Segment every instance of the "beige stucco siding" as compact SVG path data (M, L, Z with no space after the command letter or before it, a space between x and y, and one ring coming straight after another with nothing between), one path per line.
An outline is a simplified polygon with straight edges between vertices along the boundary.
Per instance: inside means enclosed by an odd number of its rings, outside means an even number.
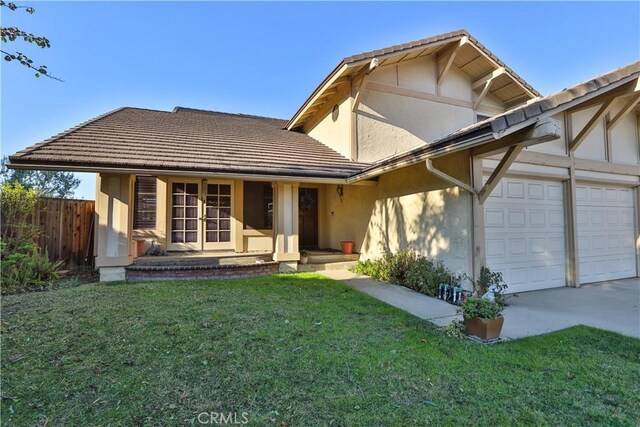
M474 114L472 110L467 108L397 95L372 91L367 93L360 105L357 121L358 149L358 160L365 162L373 162L410 149L425 143L442 137L455 130L473 123L474 119Z
M624 164L640 164L640 144L638 138L638 127L639 125L638 116L632 113L629 113L620 120L620 121L610 132L609 136L611 149L611 161ZM621 100L616 100L609 117L614 117L623 107L625 102Z
M604 122L600 121L593 129L576 150L574 155L579 158L606 161L605 134ZM594 107L586 108L575 112L570 115L571 139L575 138L599 109L599 105Z
M424 163L416 165L382 175L376 186L346 186L342 203L337 196L334 186L327 186L328 237L332 247L337 248L341 240L355 240L356 250L361 251L363 259L380 257L385 250L395 251L411 247L426 256L444 261L449 268L460 273L471 274L471 195L428 173ZM466 152L445 160L437 160L433 163L440 169L465 182L469 181L469 162Z
M352 110L351 112L352 101L350 85L344 84L340 91L333 95L330 99L317 115L317 121L311 123L306 125L304 131L310 136L328 146L339 153L348 158L353 159L355 154L352 150ZM337 106L337 118L333 111L334 106Z

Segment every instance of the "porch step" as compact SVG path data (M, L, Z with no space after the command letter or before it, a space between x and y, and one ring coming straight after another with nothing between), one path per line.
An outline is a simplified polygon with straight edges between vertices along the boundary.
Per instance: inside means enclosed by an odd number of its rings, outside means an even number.
M232 261L215 259L187 260L183 262L172 260L168 262L144 263L135 263L125 268L127 281L187 280L194 279L218 279L247 278L274 274L278 273L278 263L274 261L264 261L259 259L243 258Z
M336 262L308 264L298 264L298 272L312 272L332 270L349 270L357 265L357 261L344 261L342 262Z
M348 254L344 254L340 252L310 252L308 257L308 261L307 265L312 264L323 264L334 263L347 262L358 261L360 257L359 253Z

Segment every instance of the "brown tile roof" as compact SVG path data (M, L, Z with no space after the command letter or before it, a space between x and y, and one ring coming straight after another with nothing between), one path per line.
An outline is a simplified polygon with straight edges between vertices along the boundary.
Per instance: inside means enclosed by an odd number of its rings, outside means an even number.
M345 178L363 169L367 164L353 162L307 135L284 130L286 120L248 115L214 112L177 107L173 112L151 110L126 107L103 115L10 156L11 164L84 167L89 169L112 168L187 171L213 173L271 175L325 178Z

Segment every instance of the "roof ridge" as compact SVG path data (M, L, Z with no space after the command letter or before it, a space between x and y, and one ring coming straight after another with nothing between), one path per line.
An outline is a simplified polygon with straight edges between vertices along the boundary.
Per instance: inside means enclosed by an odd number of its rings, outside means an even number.
M40 142L25 148L13 154L10 158L17 157L21 157L43 148L50 143L60 138L68 135L88 125L96 122L120 111L130 108L135 108L133 107L119 107L85 121L75 126L50 137Z
M234 116L247 118L268 119L270 120L287 121L287 119L278 118L274 117L264 116L242 113L233 113L221 111L210 110L200 109L188 107L176 106L172 111L172 113L177 113L182 111L187 112L203 114L209 114L214 115L214 114Z

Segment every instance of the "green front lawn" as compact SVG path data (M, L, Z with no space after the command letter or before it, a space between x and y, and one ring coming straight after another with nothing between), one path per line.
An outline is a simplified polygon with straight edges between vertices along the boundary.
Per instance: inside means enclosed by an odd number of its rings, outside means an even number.
M573 328L558 333L490 346L450 338L429 324L341 284L312 274L297 274L247 280L93 285L2 298L2 425L198 425L199 412L237 413L236 421L241 423L243 411L252 425L298 426L303 425L503 425L507 424L554 425L636 425L640 417L640 340L584 327Z

